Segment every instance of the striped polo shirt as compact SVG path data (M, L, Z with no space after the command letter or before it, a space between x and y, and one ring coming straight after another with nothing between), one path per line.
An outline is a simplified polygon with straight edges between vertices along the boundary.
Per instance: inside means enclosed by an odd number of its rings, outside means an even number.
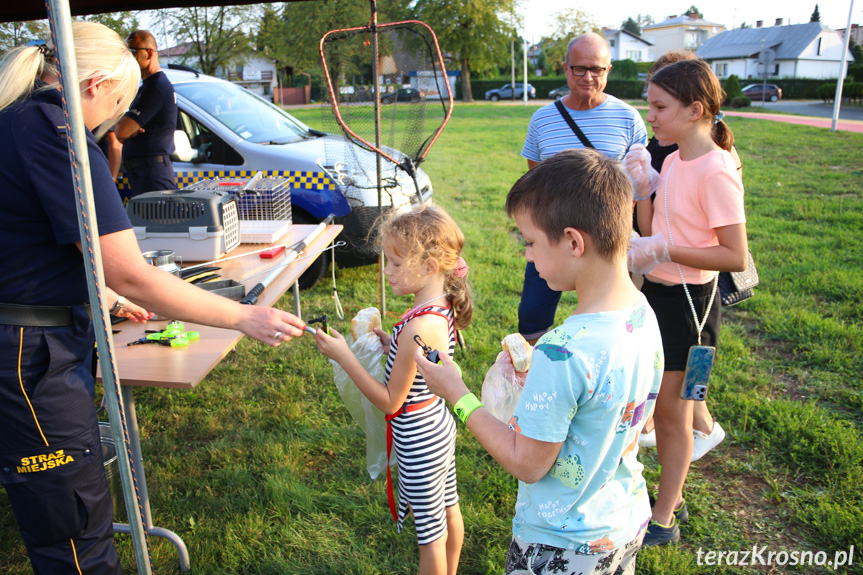
M565 108L595 148L610 157L622 159L634 143L647 144L647 131L641 116L635 108L611 95L606 95L605 101L597 107L584 111L579 111ZM526 159L538 162L567 149L585 147L561 116L553 102L541 108L532 115L521 155Z

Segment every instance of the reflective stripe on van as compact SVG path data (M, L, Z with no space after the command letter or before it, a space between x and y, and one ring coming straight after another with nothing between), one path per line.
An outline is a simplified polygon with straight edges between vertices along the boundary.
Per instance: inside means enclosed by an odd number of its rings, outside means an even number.
M331 192L337 189L336 185L325 173L306 171L265 171L266 176L287 177L293 188L300 189L306 189L316 191L327 191ZM177 188L181 189L191 184L204 179L219 177L252 177L258 171L248 170L222 170L220 171L203 171L175 172ZM119 171L117 181L118 190L122 192L130 190L129 181L123 173Z

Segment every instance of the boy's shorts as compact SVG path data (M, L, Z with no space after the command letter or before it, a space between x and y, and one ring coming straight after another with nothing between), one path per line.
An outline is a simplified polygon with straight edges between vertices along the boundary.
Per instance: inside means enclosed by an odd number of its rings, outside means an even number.
M634 575L635 571L636 556L640 548L644 535L643 531L637 538L624 546L608 553L590 554L580 554L573 550L559 548L542 544L528 543L514 537L508 551L505 568L505 575L540 575L562 573L582 573L594 575Z
M691 308L682 284L670 286L653 282L645 277L641 288L656 316L661 335L665 360L664 371L685 371L690 346L698 345L698 334ZM718 288L701 336L701 345L717 347L721 322L721 302ZM700 285L686 284L700 322L704 320L704 316L714 285L713 281Z

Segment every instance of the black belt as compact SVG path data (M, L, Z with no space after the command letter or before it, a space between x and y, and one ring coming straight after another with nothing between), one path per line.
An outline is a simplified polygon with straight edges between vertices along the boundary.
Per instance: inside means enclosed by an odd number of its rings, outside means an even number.
M163 154L159 155L129 158L123 162L125 169L135 169L147 165L167 163L170 161L170 156Z
M69 306L55 306L21 305L0 303L0 324L5 325L36 327L50 327L69 326L74 324L73 315L73 308Z

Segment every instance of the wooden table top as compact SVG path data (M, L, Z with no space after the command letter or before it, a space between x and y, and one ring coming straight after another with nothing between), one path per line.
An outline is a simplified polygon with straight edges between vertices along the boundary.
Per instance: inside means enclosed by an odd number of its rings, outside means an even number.
M120 383L127 386L147 386L186 389L194 388L235 346L244 335L239 331L216 328L185 322L186 331L200 331L201 339L182 348L173 348L154 344L126 346L131 342L143 337L145 329L160 329L167 324L167 320L151 321L144 325L126 321L115 325L114 346ZM284 261L284 253L275 258L267 259L254 255L214 264L220 267L220 280L229 279L240 281L258 272L271 269ZM258 297L257 305L272 306L317 258L308 258L289 265ZM342 225L330 225L299 255L310 254L326 248L342 230ZM314 225L291 225L288 231L277 243L289 246L303 239L314 229ZM243 244L226 255L231 257L268 247L261 244ZM242 282L248 291L268 275L262 274Z

